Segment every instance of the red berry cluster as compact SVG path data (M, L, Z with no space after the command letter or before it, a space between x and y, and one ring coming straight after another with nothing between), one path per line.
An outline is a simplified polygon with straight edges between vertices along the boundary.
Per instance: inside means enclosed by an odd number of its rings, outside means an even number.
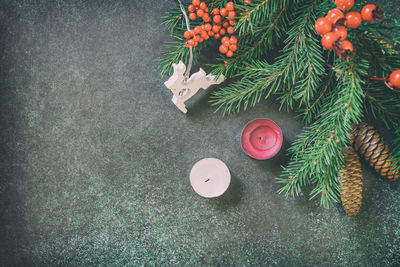
M193 0L191 5L188 6L188 10L191 12L190 19L195 20L199 15L207 23L200 26L197 26L192 30L184 32L184 37L188 40L185 45L188 48L192 46L195 47L200 43L212 37L218 39L227 34L233 35L235 33L233 26L236 22L235 18L236 16L235 7L233 2L228 2L225 7L220 9L214 8L212 12L213 16L212 20L213 24L208 23L211 19L208 13L208 9L207 5L199 0ZM226 46L227 42L222 42L222 46L226 47L219 50L224 52L228 58L233 56L233 52L237 50L237 38L233 36L229 37L226 36L230 42L228 46Z
M225 36L221 39L221 43L222 43L219 48L219 52L222 54L226 54L227 57L232 57L234 52L237 50L237 38L234 36L229 37Z
M389 79L388 86L393 87L399 88L400 90L400 69L394 71L390 74Z
M191 20L195 20L198 18L196 17L200 17L204 20L203 21L207 23L211 21L210 15L208 14L209 10L205 2L200 2L200 0L193 0L191 5L188 6L188 9L190 13L189 17Z
M348 33L346 27L350 29L354 29L360 26L362 20L370 22L380 19L383 11L374 5L372 4L365 5L362 9L361 13L357 11L350 11L345 14L341 11L349 11L354 5L354 0L335 0L336 7L328 12L326 16L318 19L315 23L314 28L316 32L322 36L321 42L323 47L329 50L334 49L336 54L342 58L346 58L353 53L353 46L350 41L346 40L347 34Z

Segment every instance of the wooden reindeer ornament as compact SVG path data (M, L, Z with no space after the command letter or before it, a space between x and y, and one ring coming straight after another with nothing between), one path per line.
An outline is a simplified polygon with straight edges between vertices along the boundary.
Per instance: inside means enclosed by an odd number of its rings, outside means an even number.
M172 64L174 72L170 79L163 84L172 91L173 95L172 101L182 112L186 114L187 110L184 102L191 98L191 97L197 93L200 88L207 89L210 85L223 83L224 79L224 75L220 75L216 81L214 76L210 74L207 76L205 70L201 69L197 72L191 75L190 78L187 78L188 74L185 75L186 67L184 63L181 61L177 64Z

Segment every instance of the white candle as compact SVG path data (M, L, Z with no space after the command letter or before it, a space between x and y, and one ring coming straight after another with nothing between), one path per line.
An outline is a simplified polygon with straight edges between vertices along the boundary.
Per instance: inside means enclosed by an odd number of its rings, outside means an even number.
M228 188L230 183L231 177L229 170L225 163L218 159L214 158L206 158L197 162L193 167L190 173L190 179L191 185L196 193L203 197L208 198L212 198L217 197L223 194Z

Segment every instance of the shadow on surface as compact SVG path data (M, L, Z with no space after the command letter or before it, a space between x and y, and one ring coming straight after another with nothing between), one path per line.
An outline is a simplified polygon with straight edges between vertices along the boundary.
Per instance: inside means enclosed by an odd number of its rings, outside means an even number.
M231 183L227 191L221 196L216 198L210 199L208 199L208 203L212 206L217 210L222 211L227 210L239 204L243 196L243 184L236 176L236 175L231 172Z

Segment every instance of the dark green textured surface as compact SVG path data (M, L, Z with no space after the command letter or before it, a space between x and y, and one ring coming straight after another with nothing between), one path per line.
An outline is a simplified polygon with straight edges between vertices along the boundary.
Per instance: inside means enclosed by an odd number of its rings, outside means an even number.
M279 187L272 180L280 174L280 165L287 161L282 150L276 158L268 161L257 161L245 156L240 147L239 136L244 123L258 117L267 117L277 122L282 128L287 146L301 130L301 123L291 114L278 112L278 106L268 102L240 114L223 118L208 105L208 94L202 90L189 104L189 114L185 116L171 104L171 93L164 86L154 60L160 56L162 42L168 39L168 34L160 24L163 13L176 2L169 1L89 1L1 0L0 5L0 75L1 79L0 148L0 265L162 265L292 265L347 266L351 265L378 266L400 264L400 190L398 183L391 184L373 174L364 165L365 185L363 205L357 218L348 218L340 206L325 210L315 201L309 201L303 196L294 200L287 200L275 192ZM217 157L227 163L233 175L231 187L223 197L211 200L202 199L191 190L188 176L191 166L202 157Z

